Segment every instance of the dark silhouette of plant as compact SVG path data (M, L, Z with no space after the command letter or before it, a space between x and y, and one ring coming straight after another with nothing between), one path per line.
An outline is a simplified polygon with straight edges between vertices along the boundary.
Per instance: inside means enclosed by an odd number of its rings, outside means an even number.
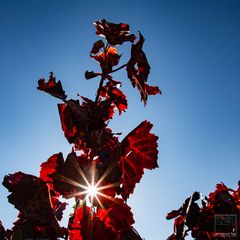
M224 183L220 183L216 185L216 190L210 193L208 197L201 199L201 207L195 202L200 199L200 192L194 192L192 196L186 199L184 203L178 210L174 210L167 214L167 219L174 219L174 233L167 240L184 240L190 231L192 237L197 240L228 239L240 239L239 228L237 231L236 227L240 226L240 181L239 181L237 190L229 189ZM236 220L236 225L227 221L227 220L222 219L226 222L223 222L224 229L220 229L219 233L216 228L217 224L216 216L221 217L228 217L229 216ZM232 235L226 235L231 233L232 231Z
M150 66L143 50L144 39L140 31L138 41L134 34L129 34L129 25L122 23L118 24L110 23L104 19L95 22L96 34L105 37L105 41L101 40L96 41L93 45L90 56L99 63L101 72L85 71L85 79L100 78L99 86L94 101L80 95L78 100L68 99L63 89L60 81L57 81L52 71L47 82L43 79L38 80L38 89L47 93L61 100L58 106L62 129L67 140L72 146L72 150L64 160L62 153L53 154L46 162L42 163L39 177L19 172L4 177L3 184L11 193L7 199L20 211L17 222L15 222L12 231L6 231L0 224L0 239L11 239L46 238L52 240L62 238L74 240L137 240L142 239L133 227L134 219L131 210L126 201L133 192L136 184L140 182L145 169L153 169L158 167L157 160L157 137L151 131L153 125L148 121L143 121L120 142L117 134L108 127L108 122L112 119L116 110L121 114L128 108L126 95L120 89L122 82L113 79L112 73L125 68L131 83L139 91L142 101L146 106L148 96L161 93L158 87L148 85L147 81L150 70ZM66 203L59 201L60 196L67 199L74 198L76 203L67 228L61 228L59 222L62 218ZM121 57L116 47L126 42L132 43L130 60L119 67Z

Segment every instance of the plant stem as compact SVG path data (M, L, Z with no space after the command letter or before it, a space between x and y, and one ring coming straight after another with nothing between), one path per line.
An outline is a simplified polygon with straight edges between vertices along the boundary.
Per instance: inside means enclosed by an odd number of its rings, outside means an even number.
M110 73L113 73L127 66L127 64L123 64L123 65L111 71Z
M106 74L102 73L101 79L99 85L97 93L95 100L95 103L97 103L99 99L101 89L103 85L103 83L105 79L104 75ZM113 73L120 70L121 69L127 66L127 64L123 64L123 65L111 71L109 74Z
M97 103L99 99L102 86L103 86L104 78L105 80L104 73L101 78L97 92L96 98L95 99L95 103Z
M86 222L88 218L87 212L86 197L87 196L83 195L84 199L82 204L83 212L83 216L84 222ZM86 235L82 236L83 240L89 240L88 232L87 231Z

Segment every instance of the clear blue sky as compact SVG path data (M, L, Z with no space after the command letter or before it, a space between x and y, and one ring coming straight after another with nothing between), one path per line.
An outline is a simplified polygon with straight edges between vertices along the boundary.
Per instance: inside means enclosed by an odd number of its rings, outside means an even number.
M129 202L133 210L136 222L135 227L146 240L164 240L172 232L172 222L164 220L167 212L179 206L195 189L206 195L214 189L215 184L221 181L235 189L240 176L240 106L240 2L232 0L187 0L106 1L42 0L29 1L23 0L0 0L0 86L2 99L0 103L0 164L0 180L6 175L20 170L27 173L38 175L39 165L54 153L61 151L66 155L71 149L61 130L57 107L57 100L36 90L37 80L41 77L47 77L50 71L54 71L58 79L62 80L64 88L70 97L75 97L77 93L94 98L97 82L84 80L84 71L99 68L88 56L93 42L97 39L92 23L96 20L104 18L113 22L125 22L130 24L133 32L140 30L146 39L144 48L152 68L148 83L160 86L163 95L150 98L145 110L137 92L131 89L129 81L123 73L116 75L118 79L124 82L129 101L129 110L110 124L115 131L122 131L124 135L143 120L148 119L154 124L153 132L159 136L159 170L146 172L141 182L137 187ZM8 228L16 220L17 212L7 201L8 191L0 185L0 218Z

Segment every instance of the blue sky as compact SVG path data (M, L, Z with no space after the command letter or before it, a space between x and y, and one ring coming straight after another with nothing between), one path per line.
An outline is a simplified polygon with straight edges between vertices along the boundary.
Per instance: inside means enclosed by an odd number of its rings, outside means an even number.
M144 48L152 69L149 78L149 83L160 86L163 96L150 97L146 108L140 103L138 93L131 86L124 72L116 75L117 79L121 80L128 95L129 109L123 116L112 121L111 126L115 131L122 131L124 136L142 121L148 118L154 125L153 132L159 136L159 169L146 172L141 182L137 187L129 202L134 214L136 222L135 227L146 240L154 240L165 239L172 232L172 222L164 220L167 212L180 206L182 202L196 190L200 191L205 195L214 190L215 184L221 181L235 189L239 180L240 156L240 93L240 85L239 81L240 69L240 2L232 0L204 0L126 1L66 1L60 0L56 1L38 0L34 1L0 0L0 85L2 99L0 103L0 144L1 148L0 163L0 180L4 175L18 171L38 175L39 165L54 153L61 151L66 155L71 149L62 133L56 105L59 101L36 90L37 80L41 77L47 77L52 70L61 81L69 97L75 97L77 93L94 99L97 82L84 80L84 70L97 70L99 66L88 57L93 41L100 39L95 36L95 30L92 24L96 20L104 18L115 23L124 22L129 23L133 32L141 31L146 40ZM8 191L0 185L0 218L7 228L17 219L17 211L7 201ZM122 59L127 58L126 52ZM124 54L126 48L121 48Z

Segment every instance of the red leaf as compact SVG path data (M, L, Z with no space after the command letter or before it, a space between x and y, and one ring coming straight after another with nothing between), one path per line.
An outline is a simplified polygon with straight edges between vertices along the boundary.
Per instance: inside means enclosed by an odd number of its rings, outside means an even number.
M135 186L141 179L144 172L144 168L151 169L158 167L157 160L158 151L157 148L157 141L158 137L151 133L150 132L152 125L149 121L144 121L124 138L121 144L122 150L122 154L121 165L123 174L122 179L122 195L125 200L129 197L129 194L133 193Z
M86 71L85 74L85 78L88 80L96 77L102 75L100 73L96 73L92 71L90 72L91 71Z
M114 47L108 47L105 51L101 51L99 54L95 55L91 55L92 58L99 62L102 69L105 74L106 74L112 71L112 67L118 65L121 55L119 55L116 48Z
M145 54L142 49L143 43L144 43L144 39L141 33L139 32L140 37L138 42L137 43L132 45L131 53L131 57L128 63L127 62L127 67L126 69L128 74L128 78L130 79L132 84L135 89L136 86L141 95L141 99L144 103L146 105L148 95L154 95L162 92L156 87L150 86L146 84L147 82L148 76L150 72L150 66L147 59ZM135 67L137 64L137 68Z
M95 220L92 225L93 225L93 238L91 239L98 240L112 240L117 239L117 236L118 234L110 228L105 225L104 222L100 221L99 218L95 218L94 220Z
M84 216L84 212L82 207L78 207L80 208L75 209L74 214L70 217L69 224L69 234L70 240L82 240L82 229L81 222ZM86 207L86 213L88 217L90 212L90 211L89 207Z
M114 103L117 108L118 108L119 114L120 114L127 109L128 106L126 96L124 95L122 91L115 87L116 88L112 88L108 93L110 98Z
M181 212L178 210L173 210L167 214L166 219L169 220L173 218L175 218L179 215L180 215Z
M111 130L106 128L106 123L104 122L110 119L108 118L112 118L113 112L113 108L109 101L104 101L96 103L86 98L83 98L83 102L80 106L79 101L70 100L65 102L67 104L58 104L59 112L63 130L66 138L70 143L74 143L76 148L80 149L83 147L88 147L96 149L96 150L100 147L112 137Z
M99 40L95 42L92 48L91 53L93 54L97 54L98 53L100 49L104 47L104 42L101 40Z
M57 197L51 197L51 202L53 209L55 215L57 220L60 221L61 221L61 220L63 216L63 212L66 208L66 207L68 204L64 202L59 201Z
M48 93L53 96L57 98L60 98L61 100L65 100L67 96L65 95L65 91L63 90L62 85L60 81L56 82L56 80L52 72L51 71L48 82L45 82L45 79L39 79L38 84L37 90L38 89L47 93Z
M133 223L134 225L133 213L132 215L131 208L121 199L117 198L112 201L108 201L107 207L105 203L106 210L100 209L99 208L98 214L100 218L100 220L105 222L106 226L110 226L114 231L118 231L122 232L130 228Z
M234 198L230 193L230 189L222 182L216 185L216 189L215 191L210 193L209 195L208 202L211 207L212 205L212 207L216 213L224 213L228 214L233 213L235 212L237 208L237 204L235 202Z
M21 172L17 172L4 177L3 185L12 193L8 197L8 201L12 204L21 212L24 219L27 219L32 221L36 221L42 224L46 225L50 225L57 229L59 228L58 222L57 222L52 210L51 204L49 200L49 194L48 189L44 182L39 178L32 175L26 174Z
M57 167L62 164L64 163L64 161L62 153L58 153L53 155L45 162L41 164L40 176L39 177L45 182L50 184L51 187L52 185L53 180L52 177L50 175L56 172L57 172Z
M105 195L104 196L100 195L98 195L98 200L99 198L100 202L104 204L105 202L109 201L108 197L113 198L118 194L120 193L120 184L122 173L120 166L120 162L121 152L120 144L117 137L112 137L112 139L108 141L109 142L102 146L98 153L98 157L96 160L96 171L95 175L96 179L96 183L103 175L104 177L101 181L98 187L103 187L100 192ZM97 200L93 203L96 205L99 205ZM109 186L106 188L105 190L105 186Z
M86 190L86 189L82 187L87 185L85 181L85 180L81 174L82 171L89 180L90 183L90 176L88 176L88 172L91 166L91 164L88 159L82 156L78 157L74 151L67 156L67 158L65 162L60 162L56 168L58 170L51 174L52 179L53 183L54 189L64 197L69 198L76 195L77 196L81 196L82 192Z
M160 89L156 86L150 86L146 84L145 83L147 93L148 95L152 95L161 94L161 93Z
M181 216L178 216L174 221L174 232L176 236L177 239L181 239L181 238L185 237L183 233L184 231L184 225L185 217Z
M64 131L65 136L69 142L69 143L73 143L77 136L79 130L78 130L76 122L76 118L73 114L70 107L66 104L58 104L58 108L61 122L63 132Z
M111 240L116 239L117 233L114 232L110 227L106 226L104 222L100 220L96 214L91 212L89 207L86 207L86 209L85 214L82 206L81 208L76 209L74 214L71 219L71 222L69 230L70 234L70 240L92 239L97 240Z
M63 237L66 233L63 228L56 229L55 230L51 224L46 225L40 223L32 220L21 219L21 217L19 218L17 222L14 223L14 227L12 229L12 238L10 239L18 240L22 240L24 235L24 239L47 239L56 240Z
M83 239L81 235L80 229L69 229L69 240L82 240Z
M136 38L134 34L130 34L129 36L129 25L124 23L115 24L109 22L104 19L103 19L94 23L96 28L96 34L99 35L100 35L105 37L109 44L114 45L122 44L122 43L127 41L134 42L135 38Z
M127 109L128 106L126 97L120 89L116 87L114 83L111 81L112 82L108 82L101 90L101 96L104 97L109 100L112 101L116 108L118 109L119 113L120 114Z

